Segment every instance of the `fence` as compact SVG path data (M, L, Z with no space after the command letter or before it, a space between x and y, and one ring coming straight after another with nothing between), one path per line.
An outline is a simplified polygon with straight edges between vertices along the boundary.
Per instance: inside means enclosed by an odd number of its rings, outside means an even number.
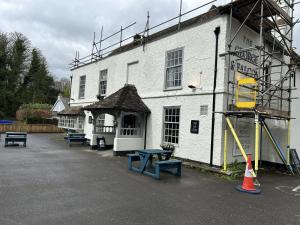
M63 129L59 128L55 125L45 124L10 124L12 125L4 124L0 124L0 133L7 132L19 132L38 133L59 133L63 132Z

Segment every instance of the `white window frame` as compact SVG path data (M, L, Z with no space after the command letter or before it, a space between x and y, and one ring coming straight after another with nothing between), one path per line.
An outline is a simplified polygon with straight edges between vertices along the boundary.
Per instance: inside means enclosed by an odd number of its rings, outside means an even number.
M105 121L105 114L100 114L96 117L96 121L95 125L96 129L96 133L102 133L104 131Z
M58 128L59 127L68 129L79 130L83 130L84 124L84 117L80 116L59 116Z
M208 116L208 107L209 109L208 105L200 105L200 116Z
M81 77L80 75L79 82L79 95L78 93L79 99L83 99L85 98L85 94L86 80L86 75L82 75ZM82 81L83 77L84 79L84 84ZM83 92L81 89L83 86Z
M164 143L168 143L172 144L177 145L179 144L180 126L180 121L181 107L179 106L165 106L167 107L163 107L163 119L162 136L162 142ZM171 121L166 121L166 110L179 110L178 119L178 121L171 119ZM171 126L172 128L168 128L168 130L174 130L178 130L178 132L177 136L174 136L171 134L166 135L166 125L173 125L175 124L178 125L178 129L173 129L173 127L174 126ZM166 140L166 136L169 136L171 139L171 141ZM173 138L175 138L175 141L173 141ZM170 115L173 116L178 114L173 114L175 115ZM176 141L177 138L177 143Z
M108 69L103 69L105 70L101 70L99 73L99 95L105 97L107 92L107 83Z
M171 90L180 89L182 88L183 74L183 66L184 52L184 48L182 47L180 48L178 48L167 51L165 57L165 76L164 89L167 90ZM180 72L180 79L178 79L180 83L180 85L175 85L176 81L175 80L175 76L173 76L173 85L169 85L168 78L168 71L175 68L179 68ZM172 65L170 65L168 57L168 55L174 53L175 55L177 51L178 52L181 51L181 63L180 61L180 57L176 58L175 56L174 59L174 64ZM177 58L177 62L176 64L176 60Z

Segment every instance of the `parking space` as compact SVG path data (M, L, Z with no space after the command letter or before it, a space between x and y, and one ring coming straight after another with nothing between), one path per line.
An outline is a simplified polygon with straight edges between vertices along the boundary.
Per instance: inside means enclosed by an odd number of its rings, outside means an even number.
M0 225L65 225L114 224L130 225L139 224L181 224L300 224L300 188L296 188L300 185L300 178L276 174L263 175L260 180L262 187L262 195L250 195L237 192L234 188L241 181L231 181L190 169L183 168L181 178L164 174L160 181L127 170L127 157L113 157L111 152L100 152L89 150L89 146L75 145L70 148L61 135L57 134L29 134L26 148L20 146L4 148L3 137L0 143Z

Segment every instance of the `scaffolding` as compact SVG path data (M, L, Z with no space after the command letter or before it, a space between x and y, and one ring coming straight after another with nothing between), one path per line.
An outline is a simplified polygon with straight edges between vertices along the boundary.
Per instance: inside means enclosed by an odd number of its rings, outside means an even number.
M293 28L299 21L294 22L294 0L241 0L237 1L232 1L230 5L229 28L227 51L219 55L225 58L228 64L227 71L227 100L226 109L223 113L226 119L227 124L225 129L224 142L224 168L227 169L227 127L231 132L246 162L247 160L247 155L235 131L230 118L254 118L255 128L254 152L255 156L255 171L258 172L262 145L262 126L265 130L266 136L270 138L278 155L289 171L293 173L290 163L289 157L290 153L290 132L292 92L294 85L297 54L295 54L293 46ZM288 124L287 135L288 142L285 151L279 146L266 123L266 119L279 120L285 120ZM250 39L244 38L248 45L245 47L234 47L236 40L246 26L260 35L254 44ZM239 67L233 63L238 62ZM246 69L242 65L248 65ZM249 95L245 94L248 89Z
M182 13L182 0L180 0L179 14L176 16L163 22L156 25L150 27L150 15L148 10L147 17L145 27L141 32L136 33L133 35L125 36L126 31L136 25L136 21L126 26L121 26L119 30L110 35L106 37L103 37L103 32L104 30L103 25L101 28L99 41L96 40L96 34L94 31L93 37L91 54L85 56L80 58L79 51L76 50L75 57L69 65L69 69L74 69L92 62L95 62L103 59L122 47L126 47L126 44L132 43L132 39L137 45L139 44L143 46L143 51L145 46L149 39L150 32L154 30L161 30L165 26L175 22L178 20L177 24L175 25L177 30L181 30L182 18L197 10L201 9L212 4L218 0L211 0L191 10ZM117 42L113 39L117 37Z

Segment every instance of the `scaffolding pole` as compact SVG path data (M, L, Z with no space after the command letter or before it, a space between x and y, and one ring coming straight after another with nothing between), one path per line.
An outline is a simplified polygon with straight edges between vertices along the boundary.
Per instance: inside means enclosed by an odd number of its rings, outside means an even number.
M260 145L260 135L259 131L260 129L259 116L257 113L255 116L255 170L257 174L258 168L259 157Z
M287 164L290 165L291 165L290 162L290 144L291 138L290 140L291 128L291 121L289 118L288 123L288 130L287 145Z
M226 171L227 171L227 140L228 142L227 138L228 134L227 127L224 131L224 158L223 156L224 160L223 165L223 170Z

